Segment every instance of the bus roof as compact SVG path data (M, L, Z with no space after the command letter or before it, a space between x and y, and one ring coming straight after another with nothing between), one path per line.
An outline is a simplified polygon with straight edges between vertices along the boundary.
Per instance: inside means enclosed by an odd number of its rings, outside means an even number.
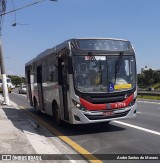
M63 42L68 42L74 40L89 40L87 39L92 40L112 40L123 41L127 41L129 40L115 38L111 38L99 37L86 37L82 38L73 38L65 41Z
M63 48L65 45L74 40L109 40L124 41L128 41L128 40L113 38L96 37L86 37L84 38L73 38L65 41L60 44L56 45L56 46L46 50L43 52L39 54L34 58L25 64L25 66L29 65L34 62L40 59L41 58L42 58L52 53L56 53L56 52L61 49L59 48Z

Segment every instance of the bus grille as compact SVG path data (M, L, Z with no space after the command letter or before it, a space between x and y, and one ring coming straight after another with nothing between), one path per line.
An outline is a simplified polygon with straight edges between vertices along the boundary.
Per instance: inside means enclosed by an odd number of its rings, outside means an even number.
M124 96L126 94L122 94L117 96L115 95L113 95L108 97L103 95L104 96L100 95L98 96L94 95L86 96L85 99L90 102L94 104L100 104L107 103L120 102L124 100L125 99Z
M110 116L98 115L89 115L83 114L90 120L94 120L107 119L114 118L123 117L127 115L130 110L127 111L122 113L115 113L117 114L113 113L115 114Z

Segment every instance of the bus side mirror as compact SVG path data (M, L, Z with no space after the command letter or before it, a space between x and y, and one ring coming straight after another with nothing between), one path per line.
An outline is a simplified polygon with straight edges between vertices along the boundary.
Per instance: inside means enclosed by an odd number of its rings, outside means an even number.
M70 56L67 58L68 66L68 74L73 74L73 67L72 58Z

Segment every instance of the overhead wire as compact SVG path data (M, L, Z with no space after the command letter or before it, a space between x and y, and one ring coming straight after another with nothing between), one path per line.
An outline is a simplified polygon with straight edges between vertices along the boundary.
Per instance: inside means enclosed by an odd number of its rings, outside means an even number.
M33 5L35 5L39 3L46 1L44 0L39 0L41 1L37 1L32 3L19 8L6 12L0 14L0 16L1 16L12 13L13 12L23 9L29 7Z
M16 16L16 11L26 8L39 3L46 1L47 0L42 0L36 1L32 3L26 5L22 7L16 9L15 7L14 0L12 0L13 7L14 9L10 11L6 12L6 8L7 0L0 0L0 5L2 6L0 6L2 10L0 10L0 35L2 33L2 29L4 18L5 15L8 14L12 13L13 11L15 14L15 23L12 24L12 26L16 26L17 25L16 20L17 19ZM30 25L28 24L18 24L21 25ZM49 0L52 1L58 1L56 0Z

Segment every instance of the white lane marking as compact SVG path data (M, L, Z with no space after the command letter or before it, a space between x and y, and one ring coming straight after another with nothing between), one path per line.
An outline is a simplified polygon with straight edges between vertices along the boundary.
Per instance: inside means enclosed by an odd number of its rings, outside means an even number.
M11 93L19 95L24 96L26 97L26 94L21 94L13 92Z
M143 131L154 134L160 136L160 132L159 132L152 130L141 127L130 124L118 121L112 121L118 124L124 125L129 127L137 129Z
M143 114L141 112L137 112L139 114Z
M145 103L156 104L160 104L160 102L156 101L157 102L149 101L137 101L140 103Z

